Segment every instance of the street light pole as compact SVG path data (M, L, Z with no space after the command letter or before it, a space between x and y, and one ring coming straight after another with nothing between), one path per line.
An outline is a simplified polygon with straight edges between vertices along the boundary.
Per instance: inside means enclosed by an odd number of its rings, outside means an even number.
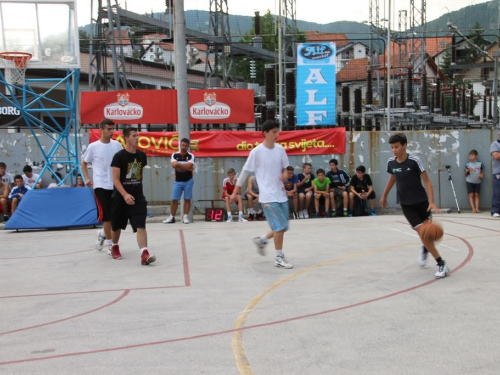
M389 0L388 5L388 17L387 38L388 42L387 47L387 101L387 113L386 130L390 131L391 127L391 70L391 34L390 30L391 20L391 0Z

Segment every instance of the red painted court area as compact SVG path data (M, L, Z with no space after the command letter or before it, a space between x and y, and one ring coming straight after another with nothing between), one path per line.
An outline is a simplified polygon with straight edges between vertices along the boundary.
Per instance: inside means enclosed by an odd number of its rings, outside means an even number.
M442 367L458 372L469 366L481 366L481 373L492 373L499 363L494 355L496 328L486 324L500 309L492 300L499 287L494 282L498 269L493 248L500 235L496 221L480 215L440 216L446 234L437 249L452 268L452 274L447 279L437 280L433 277L436 268L431 260L423 270L416 265L419 241L400 216L381 216L374 218L319 219L293 221L285 239L285 253L295 267L291 271L274 268L272 246L265 257L258 256L250 240L267 229L265 222L239 223L196 223L188 225L148 225L150 247L159 260L148 267L141 266L134 236L130 231L124 233L121 245L123 260L115 261L105 253L94 250L95 229L54 232L0 232L2 247L0 255L1 288L0 369L9 373L196 373L264 373L313 374L337 371L343 373L401 373L419 352L429 359L414 366L415 374ZM276 364L269 352L285 352L294 358L293 363ZM480 338L491 343L491 350L464 350ZM391 360L383 367L379 359L387 355ZM481 267L481 283L477 277L479 263Z

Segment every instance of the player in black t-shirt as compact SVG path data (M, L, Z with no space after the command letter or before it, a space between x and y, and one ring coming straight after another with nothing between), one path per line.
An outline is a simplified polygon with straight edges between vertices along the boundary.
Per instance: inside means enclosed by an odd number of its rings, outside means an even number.
M143 187L142 183L144 167L147 165L147 158L144 152L137 150L138 138L138 131L134 128L127 128L123 130L123 135L125 142L125 148L114 155L111 165L112 167L114 190L112 196L111 224L112 226L112 245L110 255L115 259L122 259L118 243L122 229L126 229L129 220L135 234L137 231L137 240L141 254L141 265L148 265L156 260L155 255L150 254L147 245L146 219L147 211L147 202L143 193Z
M410 224L417 232L422 240L424 246L422 246L418 262L421 267L425 267L428 253L429 251L436 260L438 266L438 270L435 274L436 279L445 277L449 274L450 269L438 252L433 241L423 241L421 233L422 225L424 222L432 220L431 215L432 208L438 213L441 211L435 206L433 198L433 187L420 158L415 155L411 155L407 153L407 139L405 133L395 133L389 139L389 143L395 156L390 158L389 157L387 170L390 176L383 194L379 202L383 208L387 208L387 197L394 184L396 184L397 194L397 201L401 206L403 213ZM425 190L420 180L423 180L426 188Z

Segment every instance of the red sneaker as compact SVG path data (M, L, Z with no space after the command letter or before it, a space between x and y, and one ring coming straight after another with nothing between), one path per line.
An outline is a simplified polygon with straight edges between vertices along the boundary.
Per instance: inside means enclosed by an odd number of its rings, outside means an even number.
M111 247L111 255L113 259L117 260L122 259L122 257L119 249L119 245L114 245L112 246Z
M263 221L264 219L263 213L258 213L257 216L257 220L259 221Z
M147 249L143 251L141 257L141 265L148 265L156 261L156 256L151 254L150 255Z

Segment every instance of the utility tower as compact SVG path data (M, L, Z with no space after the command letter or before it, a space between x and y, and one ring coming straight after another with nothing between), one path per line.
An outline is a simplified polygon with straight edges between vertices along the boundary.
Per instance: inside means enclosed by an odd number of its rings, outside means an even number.
M296 19L296 0L281 0L283 4L282 3L283 15L284 21L282 26L283 28L283 34L285 38L285 49L284 47L285 54L292 47L292 55L295 59L296 55L296 48L295 44L297 40L296 36L297 36L298 31Z
M227 0L210 0L210 26L216 39L215 43L207 46L209 54L214 53L214 60L213 67L207 57L205 64L205 79L204 83L205 87L213 86L213 78L222 75L222 87L226 88L229 87L229 77L234 77L235 69L231 51L232 43L230 29Z
M125 59L123 51L123 39L119 12L116 11L119 7L117 0L111 5L112 0L97 0L91 0L91 14L94 14L94 6L97 2L97 18L91 17L91 26L89 38L89 55L90 59L89 78L89 87L97 91L118 90L128 88L125 67ZM108 72L108 57L111 56L111 60L112 72ZM105 1L106 5L102 4Z
M426 0L421 0L421 4L420 8L416 7L415 0L410 0L410 28L411 36L409 40L409 51L410 55L409 59L415 73L421 75L425 66L426 47L425 46L426 20Z

